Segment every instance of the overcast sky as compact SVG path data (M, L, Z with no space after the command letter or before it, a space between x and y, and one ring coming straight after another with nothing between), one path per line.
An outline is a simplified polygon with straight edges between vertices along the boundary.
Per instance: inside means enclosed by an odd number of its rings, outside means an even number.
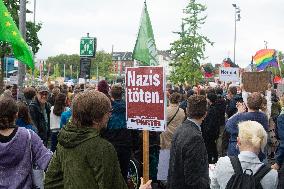
M114 51L132 51L134 47L139 25L143 4L143 0L37 0L36 22L42 22L43 26L39 34L39 37L43 44L37 56L39 58L45 58L63 53L70 54L76 53L79 54L79 48L80 38L84 36L89 32L90 36L97 37L98 45L98 50L104 50L111 53L112 44L114 47ZM229 56L233 59L234 29L234 9L231 3L235 3L241 8L241 21L237 23L236 63L243 67L247 66L251 62L251 57L258 50L264 47L264 40L268 42L268 48L274 48L278 50L284 50L284 0L196 0L207 6L207 16L206 24L202 26L201 32L216 44L212 47L207 45L206 56L209 56L204 62L221 63L223 59ZM181 17L183 17L182 9L185 8L189 0L148 0L147 4L153 28L156 43L158 50L166 50L170 48L170 43L179 37L172 31L180 31ZM33 0L32 0L28 7L33 10ZM27 19L32 20L33 15L29 15Z

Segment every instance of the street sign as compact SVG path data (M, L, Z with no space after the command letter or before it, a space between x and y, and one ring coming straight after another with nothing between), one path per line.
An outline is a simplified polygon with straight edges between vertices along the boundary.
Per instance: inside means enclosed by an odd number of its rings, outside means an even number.
M91 61L91 59L89 58L80 58L80 78L90 79Z
M80 46L80 56L83 57L94 57L96 52L96 42L97 42L96 38L87 37L83 37L82 39L81 37Z
M166 109L165 76L163 67L152 67L137 67L136 68L130 67L126 68L126 100L127 114L126 116L128 129L148 130L153 131L164 131L166 126Z

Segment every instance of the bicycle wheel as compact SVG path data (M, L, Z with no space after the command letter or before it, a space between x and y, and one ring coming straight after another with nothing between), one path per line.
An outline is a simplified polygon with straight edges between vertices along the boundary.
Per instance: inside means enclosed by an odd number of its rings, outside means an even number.
M128 180L128 185L129 189L138 189L139 187L140 180L139 169L139 164L136 159L131 159L129 163Z

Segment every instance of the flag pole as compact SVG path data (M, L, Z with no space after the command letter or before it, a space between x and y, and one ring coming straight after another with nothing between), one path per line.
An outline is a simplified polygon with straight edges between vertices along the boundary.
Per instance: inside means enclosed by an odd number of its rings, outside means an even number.
M280 59L280 55L279 57L280 53L279 51L277 57L279 72L280 70L280 76L282 80L282 73Z

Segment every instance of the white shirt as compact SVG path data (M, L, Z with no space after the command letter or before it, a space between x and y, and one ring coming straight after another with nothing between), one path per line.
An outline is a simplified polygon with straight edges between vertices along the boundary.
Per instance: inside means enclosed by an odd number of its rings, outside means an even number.
M60 129L60 126L61 116L58 116L53 113L54 107L54 106L51 107L50 120L50 129L52 130L56 129Z
M211 189L225 189L227 184L234 172L232 165L228 156L224 157L221 157L218 161L212 175L210 185ZM247 169L251 169L253 172L253 174L255 174L259 168L264 164L259 160L257 155L251 152L247 151L242 151L238 156L239 159L243 170ZM276 189L278 184L278 174L276 170L271 170L270 172L266 174L260 182L263 188L264 189Z

